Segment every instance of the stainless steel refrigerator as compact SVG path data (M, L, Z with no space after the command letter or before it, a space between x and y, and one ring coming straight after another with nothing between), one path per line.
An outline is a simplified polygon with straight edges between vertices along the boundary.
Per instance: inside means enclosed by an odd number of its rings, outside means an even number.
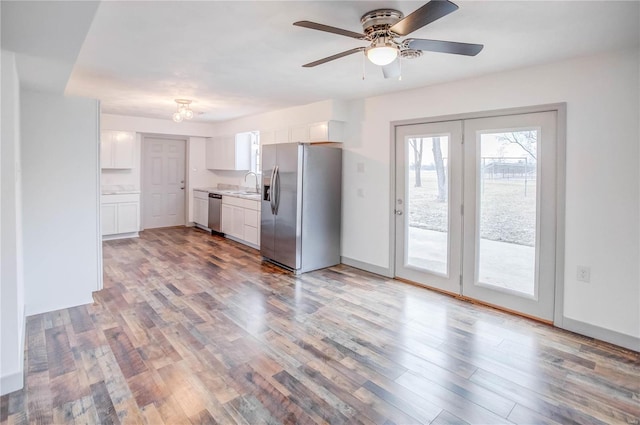
M289 143L262 146L261 234L260 247L263 258L292 271L296 274L340 264L341 188L342 160L342 149L330 144L316 144Z

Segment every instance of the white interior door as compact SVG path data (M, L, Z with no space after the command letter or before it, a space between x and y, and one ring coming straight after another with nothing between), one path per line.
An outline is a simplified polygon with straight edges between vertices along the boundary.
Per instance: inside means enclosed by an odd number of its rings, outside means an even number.
M462 295L548 321L553 321L555 283L557 178L556 173L556 112L535 113L465 120L464 167L464 257Z
M444 291L456 294L460 292L462 220L460 207L462 200L462 121L450 121L437 123L400 126L396 128L396 195L394 211L396 215L396 235L395 264L396 276Z
M143 215L144 219L143 228L153 228L185 225L185 140L145 137L143 141Z
M396 196L394 208L396 229L395 264L396 276L440 290L548 321L554 320L557 189L556 138L556 112L534 113L400 126L396 127Z

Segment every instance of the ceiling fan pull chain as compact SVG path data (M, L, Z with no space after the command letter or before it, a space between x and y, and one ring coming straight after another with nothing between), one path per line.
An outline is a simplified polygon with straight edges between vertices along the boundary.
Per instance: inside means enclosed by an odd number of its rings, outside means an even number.
M366 54L363 49L362 62L362 79L364 82L365 78L366 66L366 62L365 57L366 59Z
M398 57L400 73L399 74L398 81L402 81L402 55L399 55Z

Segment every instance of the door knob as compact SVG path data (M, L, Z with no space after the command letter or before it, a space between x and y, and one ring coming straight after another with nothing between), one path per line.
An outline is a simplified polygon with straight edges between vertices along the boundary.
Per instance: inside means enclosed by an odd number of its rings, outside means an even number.
M397 215L402 215L403 213L403 211L401 210L394 210L394 213Z

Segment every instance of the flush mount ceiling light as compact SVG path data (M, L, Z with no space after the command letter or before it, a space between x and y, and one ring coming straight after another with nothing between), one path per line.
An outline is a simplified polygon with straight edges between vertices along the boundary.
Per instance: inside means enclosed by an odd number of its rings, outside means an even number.
M193 102L191 100L183 99L175 99L177 110L172 116L173 122L181 122L185 119L189 120L193 118L194 114L189 105Z

